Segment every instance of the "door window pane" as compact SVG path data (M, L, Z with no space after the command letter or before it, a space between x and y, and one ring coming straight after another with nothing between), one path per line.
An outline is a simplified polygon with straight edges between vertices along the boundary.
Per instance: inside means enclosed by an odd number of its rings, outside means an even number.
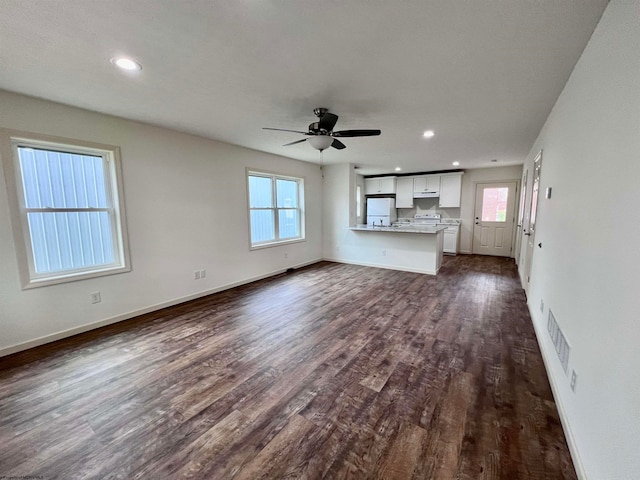
M505 187L499 188L485 188L483 191L482 216L482 221L493 222L506 222L506 217L508 194L509 189Z

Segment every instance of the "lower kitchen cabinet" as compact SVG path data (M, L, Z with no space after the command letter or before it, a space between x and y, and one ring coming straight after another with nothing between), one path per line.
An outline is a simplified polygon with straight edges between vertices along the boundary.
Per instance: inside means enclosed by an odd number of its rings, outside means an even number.
M443 252L449 254L457 255L457 248L459 233L459 226L455 225L446 225L446 230L444 230L443 245Z

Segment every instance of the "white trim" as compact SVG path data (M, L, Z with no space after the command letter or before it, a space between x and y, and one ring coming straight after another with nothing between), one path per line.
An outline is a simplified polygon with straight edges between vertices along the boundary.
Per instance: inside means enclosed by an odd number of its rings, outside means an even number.
M579 480L587 480L587 476L579 452L575 438L571 429L570 424L560 397L558 393L558 388L554 377L550 374L549 361L547 354L547 350L543 347L542 337L540 332L534 319L532 307L527 300L527 306L534 329L538 345L542 356L543 362L552 392L554 400L559 416L576 473Z
M122 172L119 147L111 145L101 144L75 139L57 137L31 132L0 129L0 154L5 171L5 180L7 187L9 206L20 279L22 288L27 289L127 272L131 269L124 199ZM18 148L22 146L102 157L107 193L108 207L104 208L40 209L27 209L24 199L23 175L19 165ZM115 261L107 265L101 265L37 274L32 249L31 231L28 224L26 212L40 210L49 212L62 211L109 211L113 228L112 237Z
M435 275L439 272L439 268L435 271L433 270L419 269L407 267L400 267L389 265L373 263L365 262L359 262L329 257L324 257L323 260L328 261L339 263L371 267L386 269L416 273L431 275Z
M297 242L306 241L306 222L305 199L305 178L254 169L247 167L245 169L247 201L247 214L249 245L249 250L267 248ZM251 212L255 210L265 210L273 212L274 229L274 233L277 238L271 240L253 243L251 233ZM259 177L271 179L273 206L251 208L250 183L250 177ZM297 186L297 207L277 207L277 180L283 180L294 181ZM300 235L293 238L280 238L279 212L282 210L294 210L298 212L298 227Z
M143 308L135 310L95 322L65 330L0 349L0 357L5 356L59 340L65 338L136 317L148 313L213 294L270 277L284 273L290 268L300 268L323 261L325 259L320 258L295 265L286 269L280 269L261 275L217 287Z

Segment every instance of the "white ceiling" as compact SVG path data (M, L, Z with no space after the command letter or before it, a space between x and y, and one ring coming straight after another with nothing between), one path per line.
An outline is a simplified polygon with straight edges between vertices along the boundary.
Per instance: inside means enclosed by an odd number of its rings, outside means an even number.
M460 169L522 163L604 10L608 0L321 0L3 0L0 18L0 88L188 132L266 152L318 163L321 155L306 143L285 147L281 145L303 137L296 134L261 130L263 126L304 130L314 120L313 107L327 107L340 118L335 129L382 129L380 137L343 139L348 149L324 151L324 163L350 162L361 166L363 174L384 173L399 165L406 172L452 169L452 161L460 161ZM144 69L136 75L124 75L110 64L111 57L124 53L139 60ZM425 129L434 129L437 135L429 141L421 136Z

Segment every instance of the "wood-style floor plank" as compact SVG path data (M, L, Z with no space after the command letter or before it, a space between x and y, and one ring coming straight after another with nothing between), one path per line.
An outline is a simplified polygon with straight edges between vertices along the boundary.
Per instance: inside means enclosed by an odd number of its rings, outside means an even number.
M39 476L43 478L204 479L340 478L403 479L576 479L515 267L510 259L476 256L446 257L440 274L433 276L325 262L169 308L0 359L0 476Z

